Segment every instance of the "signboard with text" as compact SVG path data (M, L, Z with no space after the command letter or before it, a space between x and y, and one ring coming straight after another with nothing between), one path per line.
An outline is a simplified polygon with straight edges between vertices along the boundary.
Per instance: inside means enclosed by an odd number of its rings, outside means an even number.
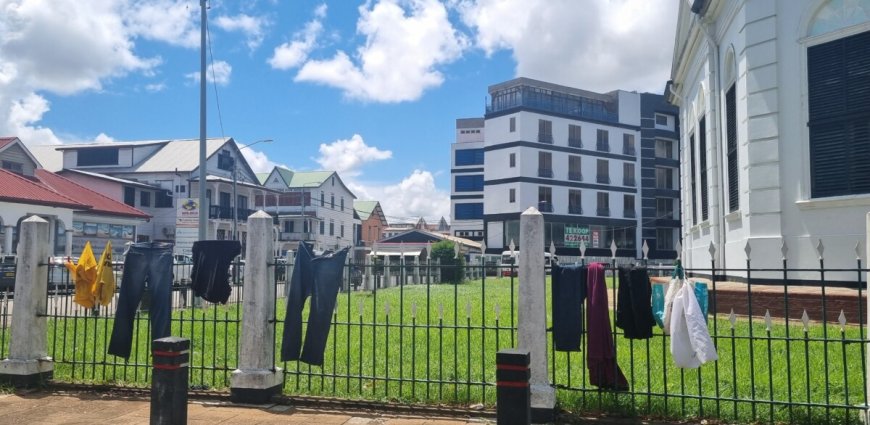
M191 255L192 251L192 245L198 238L199 215L200 213L199 200L194 198L181 198L177 204L175 243L175 253Z
M566 225L564 233L564 246L571 248L578 248L582 242L585 242L586 246L590 247L590 230L588 226L567 227Z

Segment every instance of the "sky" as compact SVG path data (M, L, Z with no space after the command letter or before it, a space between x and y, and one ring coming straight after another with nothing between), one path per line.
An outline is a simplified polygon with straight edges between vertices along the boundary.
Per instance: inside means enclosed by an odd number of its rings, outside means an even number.
M267 172L276 164L295 170L336 170L359 200L379 200L390 222L411 220L421 216L434 223L442 216L450 220L450 145L455 141L455 119L484 116L488 86L517 77L527 77L604 93L616 89L661 93L670 74L678 0L214 0L208 2L208 69L207 131L209 137L232 137L241 145L272 138L242 151L256 172ZM190 138L199 138L200 1L194 0L0 0L0 136L17 136L27 145Z

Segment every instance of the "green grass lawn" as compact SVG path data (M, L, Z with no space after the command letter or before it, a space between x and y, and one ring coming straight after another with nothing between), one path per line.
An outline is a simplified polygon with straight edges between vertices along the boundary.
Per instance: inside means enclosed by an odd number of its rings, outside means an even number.
M730 422L858 423L857 411L843 408L864 404L864 367L860 327L812 324L805 333L800 322L789 323L787 340L785 322L775 322L768 333L763 320L738 319L734 328L723 314L709 321L711 332L715 331L720 360L695 370L678 370L671 359L667 340L657 328L653 339L633 342L616 335L618 362L631 384L631 392L617 393L596 390L586 378L585 353L551 353L551 381L556 384L559 406L570 411L595 412L675 418L718 417ZM418 285L340 294L322 368L294 362L276 363L285 370L285 393L410 402L467 404L495 402L495 352L516 345L514 328L518 280L488 278L483 286L479 280L459 285ZM128 361L104 354L113 321L106 310L97 317L83 318L83 310L73 308L67 317L49 319L48 349L56 360L55 379L71 382L148 386L150 371L146 314L138 323L133 353ZM239 304L173 312L173 334L191 338L191 385L221 390L229 386L229 372L237 366ZM276 339L262 341L264 349L274 344L279 354L285 304L278 300Z

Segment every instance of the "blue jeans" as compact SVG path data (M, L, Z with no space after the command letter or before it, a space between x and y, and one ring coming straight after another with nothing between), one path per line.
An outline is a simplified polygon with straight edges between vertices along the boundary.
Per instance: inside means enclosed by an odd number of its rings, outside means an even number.
M124 262L124 268L113 329L107 353L125 358L129 357L132 343L134 319L145 288L146 282L151 291L151 301L149 315L151 334L149 341L170 335L171 294L173 257L172 252L174 245L170 243L147 242L133 244L127 253Z

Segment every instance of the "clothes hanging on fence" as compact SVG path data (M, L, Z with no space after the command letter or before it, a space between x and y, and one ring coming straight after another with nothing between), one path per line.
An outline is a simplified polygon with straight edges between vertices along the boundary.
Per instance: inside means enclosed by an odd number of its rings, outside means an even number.
M341 285L348 248L335 252L329 252L316 257L307 244L302 243L297 250L293 271L289 283L290 287L288 295L281 353L281 361L298 360L313 365L322 365L325 350L337 297ZM302 314L305 300L310 297L308 324L305 333L305 341L302 345Z
M98 305L107 306L111 301L114 296L116 288L116 282L112 261L112 246L111 241L107 241L106 245L97 266L95 284L93 288L93 292L94 303Z
M610 325L610 316L609 305L605 280L605 269L602 263L593 263L587 267L587 300L586 305L587 327L587 366L589 373L590 383L601 388L617 390L625 390L629 388L626 378L616 362L616 352Z
M170 336L171 292L173 256L173 243L145 242L132 244L125 257L120 292L108 353L125 358L129 357L131 349L135 315L146 286L151 290L149 317L151 328L150 340Z
M673 301L683 284L683 279L675 275L670 281L668 287L664 300L664 304L662 320L663 332L666 334L670 334L670 328L671 330L670 322L672 311Z
M191 283L194 294L209 302L225 304L229 298L231 291L229 269L231 263L241 252L240 242L236 240L210 240L194 242L192 249L192 260Z
M709 297L709 293L707 284L703 282L695 281L693 285L695 295L699 305L703 316L705 318L705 322L707 321L708 313Z
M73 281L75 287L74 302L86 308L92 308L94 305L93 288L97 278L97 262L92 249L90 242L87 241L77 263L73 264L69 259L65 263L65 267L69 270L70 276Z
M716 350L705 321L706 317L702 312L695 295L695 291L689 283L683 283L673 300L670 324L670 347L672 355L677 366L683 368L696 368L704 363L717 360L718 356Z
M652 329L655 325L651 303L651 286L646 267L636 266L629 267L623 266L618 269L619 281L615 325L624 330L624 337L630 339L648 339L652 337Z
M580 265L573 265L563 266L553 263L551 271L551 279L552 293L551 297L552 315L552 326L554 349L558 351L580 351L583 329L583 303L586 297L587 285L586 277L587 273L586 266Z
M664 327L663 321L664 315L665 293L665 287L661 284L652 284L652 305L653 315L656 323L660 328Z

